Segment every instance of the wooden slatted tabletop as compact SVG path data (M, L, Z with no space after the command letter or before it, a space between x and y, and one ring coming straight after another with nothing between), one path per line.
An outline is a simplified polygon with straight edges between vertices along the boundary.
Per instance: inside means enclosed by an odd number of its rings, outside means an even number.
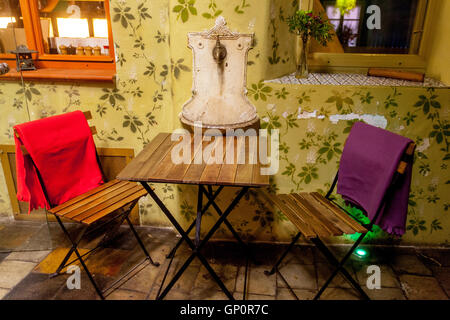
M203 138L202 143L194 144L194 135L189 135L191 143L190 147L191 153L186 163L175 164L172 160L172 149L177 148L182 138L177 141L172 141L170 133L159 133L120 173L116 178L125 181L175 183L180 184L197 184L218 185L239 186L260 187L269 185L269 175L261 175L260 169L262 165L258 163L258 159L250 160L258 154L249 151L249 137L238 137L218 139L212 136L210 140ZM222 143L223 155L206 152L206 156L211 153L215 159L223 157L222 163L211 163L207 156L202 158L201 163L194 163L195 156L201 153L205 155L206 148L214 148L218 143ZM227 161L227 154L226 150L233 150L233 155L228 155L234 161ZM245 163L238 163L237 159L241 156Z

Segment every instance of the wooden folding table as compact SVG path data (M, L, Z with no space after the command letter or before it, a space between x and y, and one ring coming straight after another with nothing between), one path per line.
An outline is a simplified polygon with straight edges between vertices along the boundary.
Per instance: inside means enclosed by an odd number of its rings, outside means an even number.
M255 159L256 155L249 146L249 142L252 138L242 136L238 137L218 139L213 138L209 141L205 141L212 137L202 139L202 143L194 144L194 136L189 134L191 152L184 163L174 163L172 156L172 149L178 145L179 141L172 141L171 134L167 133L160 133L129 163L116 178L122 180L140 182L156 203L181 235L181 239L167 257L172 259L180 244L185 241L193 252L163 291L157 295L157 299L163 299L196 256L199 259L229 299L234 300L232 295L212 268L200 251L223 222L235 238L245 249L248 257L248 249L228 220L227 217L245 194L249 188L265 187L269 185L269 176L260 174L262 165ZM197 210L197 217L185 232L175 218L149 185L147 183L166 183L198 185ZM220 217L200 242L201 217L211 205ZM222 211L215 201L219 194L225 186L237 187L241 188L226 210ZM210 153L203 151L212 143L221 145L223 151L220 156L213 151L211 155L217 160L211 164L212 157L207 158ZM188 233L196 226L196 234L194 243L189 237ZM227 149L229 154L233 151L232 161L227 161ZM201 162L195 160L200 154L204 155ZM223 155L223 163L215 163ZM203 195L207 198L207 204L203 205ZM242 163L237 159L245 159L244 163ZM244 286L244 299L245 295L246 280ZM214 191L212 186L219 187ZM160 291L164 283L164 278Z

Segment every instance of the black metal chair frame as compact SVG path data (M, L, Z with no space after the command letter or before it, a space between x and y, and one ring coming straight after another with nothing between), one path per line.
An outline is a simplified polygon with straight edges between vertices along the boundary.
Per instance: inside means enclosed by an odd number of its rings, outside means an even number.
M325 198L332 202L340 208L360 224L367 229L367 232L361 234L340 262L318 236L309 240L322 252L322 253L331 265L335 266L334 270L327 280L314 297L314 300L319 299L322 294L339 272L341 273L350 284L361 296L365 300L370 300L370 298L357 282L344 267L347 260L348 260L364 238L368 232L371 232L374 224L381 212L384 205L388 201L390 196L392 196L395 186L404 175L396 171L389 186L386 191L374 217L368 224L363 224L344 208L334 201L331 196L337 183L339 171L338 171L329 190L326 195ZM280 272L278 268L282 261L294 246L301 235L299 231L270 271L265 271L265 275L271 275L276 272L286 284L291 293L292 293L298 301L299 299L287 281ZM401 161L405 161L409 166L412 162L413 156L407 155L406 152L403 156Z
M71 243L72 246L58 267L55 273L50 274L50 279L59 275L63 269L79 260L82 266L100 298L104 300L106 296L113 292L117 288L117 284L119 283L147 260L154 266L159 266L160 264L152 259L145 246L134 227L129 218L129 214L138 202L139 198L133 202L129 204L127 209L122 208L120 213L115 215L114 217L106 221L99 221L100 223L95 223L92 225L84 225L79 233L76 237L72 237L58 215L54 214L54 216L66 236ZM95 281L85 262L90 256L90 254L97 250L113 238L118 228L115 228L105 233L103 237L95 247L82 255L78 250L78 246L83 238L87 235L107 225L112 223L120 218L122 219L115 225L118 227L126 220L131 230L139 245L145 254L145 258L139 263L126 272L123 276L116 280L106 288L102 290ZM41 175L31 155L29 155L38 177L44 195L48 204L52 207ZM104 179L104 173L97 151L96 152L97 162ZM77 257L69 262L67 262L72 254L75 253ZM91 226L91 230L87 231ZM83 260L86 255L88 257ZM45 214L48 214L47 209ZM112 289L112 291L108 293Z
M229 215L250 187L243 187L224 212L214 201L225 186L221 186L214 192L211 185L198 185L197 210L197 217L185 231L152 189L146 182L140 182L180 234L181 238L166 257L170 260L163 279L156 297L157 300L162 300L168 293L191 263L196 256L211 275L214 280L230 300L234 300L233 296L210 265L207 260L201 252L202 249L217 230L223 222L230 231L234 237L246 252L246 263L243 294L243 299L245 299L247 284L247 277L250 254L248 246L242 240L227 219ZM177 250L184 240L193 252L180 268L163 290L162 289ZM200 241L200 232L202 215L207 211L210 206L213 206L219 218L216 222L210 229L204 238ZM189 238L189 234L195 225L196 229L195 238L194 242ZM203 194L208 200L207 204L203 206Z

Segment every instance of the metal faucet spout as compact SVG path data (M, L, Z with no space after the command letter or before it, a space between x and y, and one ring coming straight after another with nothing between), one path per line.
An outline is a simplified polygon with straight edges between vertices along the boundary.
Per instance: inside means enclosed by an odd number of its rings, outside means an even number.
M222 64L225 59L227 55L227 51L225 46L222 44L220 42L219 36L217 36L216 44L212 52L214 60L219 64Z

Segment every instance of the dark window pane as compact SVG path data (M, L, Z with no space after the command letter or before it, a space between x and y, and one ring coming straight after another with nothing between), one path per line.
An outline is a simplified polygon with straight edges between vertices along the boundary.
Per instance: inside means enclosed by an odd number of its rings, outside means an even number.
M417 13L421 0L348 0L344 1L336 0L319 0L325 13L328 17L336 30L337 38L333 40L339 43L344 52L355 53L396 53L400 54L415 53L411 51L411 44L413 39L413 35L420 36L420 33L414 33L414 26L420 30L422 29L422 25L416 21L423 21L423 17L418 17ZM342 4L350 5L350 7L342 7ZM380 22L378 27L376 21ZM417 48L413 48L415 52Z

